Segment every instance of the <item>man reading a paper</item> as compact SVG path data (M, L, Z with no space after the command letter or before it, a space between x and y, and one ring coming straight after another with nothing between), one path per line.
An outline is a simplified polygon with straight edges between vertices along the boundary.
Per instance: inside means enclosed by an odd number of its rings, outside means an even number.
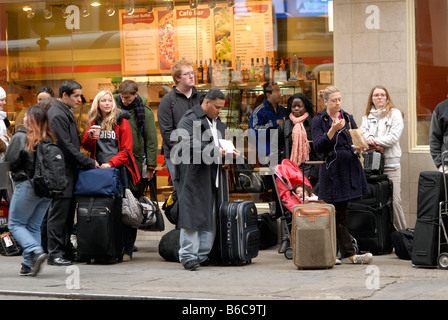
M177 133L181 141L174 146L171 153L171 158L175 164L174 177L177 181L178 189L178 199L180 208L177 226L180 231L180 241L179 260L186 270L195 270L202 264L207 263L208 257L213 245L216 231L216 217L217 209L222 202L228 200L227 181L223 173L222 166L223 159L226 155L226 150L219 145L219 139L224 137L226 126L218 117L225 103L225 96L219 89L211 89L206 95L202 104L198 105L187 111L178 124ZM235 159L240 153L236 149L227 151L232 151Z

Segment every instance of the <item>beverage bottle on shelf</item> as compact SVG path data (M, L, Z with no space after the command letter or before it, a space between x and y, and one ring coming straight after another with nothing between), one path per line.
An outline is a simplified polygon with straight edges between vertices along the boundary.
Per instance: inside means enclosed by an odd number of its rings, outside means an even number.
M260 82L264 82L265 81L264 70L264 58L261 58L261 63L259 69L259 80Z
M197 62L196 60L194 63L193 61L193 69L195 81L195 85L199 84L198 83L198 72L197 67L198 69Z
M208 67L207 62L208 61L204 60L203 73L203 82L204 84L208 83L208 75L209 71Z
M203 83L203 71L202 60L200 60L200 63L198 69L198 83L201 84Z
M270 80L270 73L271 69L269 63L268 57L266 57L266 64L264 66L264 80L265 82L269 82Z
M254 82L255 80L255 71L254 58L251 58L251 63L249 71L249 80L250 82Z
M256 63L254 69L254 73L255 81L259 82L260 81L259 72L260 68L259 59L259 58L256 59Z
M246 67L245 63L243 63L242 66L242 81L243 83L247 82L248 78L247 68Z
M209 60L208 73L208 82L212 84L213 84L213 72L212 59Z
M306 80L306 68L305 63L304 63L302 58L299 58L298 65L298 79L301 80Z
M291 73L290 80L298 80L298 60L296 54L294 53L292 58L291 61Z

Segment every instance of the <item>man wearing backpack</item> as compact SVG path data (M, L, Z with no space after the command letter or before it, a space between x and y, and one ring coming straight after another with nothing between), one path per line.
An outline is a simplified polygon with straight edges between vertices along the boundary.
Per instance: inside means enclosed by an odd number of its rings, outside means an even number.
M79 130L75 118L71 109L76 107L81 101L82 88L80 84L73 80L66 80L59 86L59 96L48 110L48 114L50 125L57 140L57 144L63 152L65 161L65 172L68 183L61 197L55 198L49 208L47 221L48 251L48 264L59 266L66 266L71 264L71 260L75 258L72 246L70 240L74 222L75 206L75 199L73 192L79 168L93 169L99 167L98 163L94 160L80 152Z

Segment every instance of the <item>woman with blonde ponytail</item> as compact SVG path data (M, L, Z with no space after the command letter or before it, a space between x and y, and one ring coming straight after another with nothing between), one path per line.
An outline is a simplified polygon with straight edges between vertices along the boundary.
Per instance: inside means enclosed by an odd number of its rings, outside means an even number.
M364 172L359 159L359 155L354 148L349 130L358 128L352 116L342 109L342 95L338 88L332 86L320 91L319 95L327 108L318 113L313 119L312 128L312 135L315 152L322 154L322 159L325 163L319 167L319 199L334 205L336 210L336 236L342 259L346 258L350 263L369 264L372 260L372 253L356 254L346 223L348 202L362 197L369 194L369 190Z

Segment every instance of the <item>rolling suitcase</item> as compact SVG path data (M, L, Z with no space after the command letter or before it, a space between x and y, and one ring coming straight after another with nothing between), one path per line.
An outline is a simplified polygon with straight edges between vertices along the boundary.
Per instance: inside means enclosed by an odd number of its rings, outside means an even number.
M436 171L425 171L420 173L418 184L417 207L417 219L414 231L414 236L412 252L412 265L419 267L437 267L438 243L439 221L439 203L444 200L444 194L443 173Z
M240 264L245 262L250 263L253 258L257 257L259 251L260 241L260 232L257 225L258 220L256 207L254 203L250 201L236 200L238 201L227 201L222 203L219 210L219 219L220 247L222 262L227 263Z
M91 259L96 259L106 262L113 262L113 260L122 261L123 247L122 216L121 215L122 200L121 196L97 196L93 197L85 196L76 196L76 204L77 222L76 226L77 232L77 248L78 258L89 263Z
M383 254L392 252L393 249L391 235L394 230L393 223L392 191L393 185L391 180L384 174L380 175L370 175L367 179L370 191L370 196L356 201L349 202L347 212L347 226L351 235L357 240L358 246L360 251L367 251L373 254Z
M312 201L294 206L294 211L292 219L291 240L293 251L293 263L300 269L306 269L329 268L333 267L336 261L336 234L335 207L322 201Z

